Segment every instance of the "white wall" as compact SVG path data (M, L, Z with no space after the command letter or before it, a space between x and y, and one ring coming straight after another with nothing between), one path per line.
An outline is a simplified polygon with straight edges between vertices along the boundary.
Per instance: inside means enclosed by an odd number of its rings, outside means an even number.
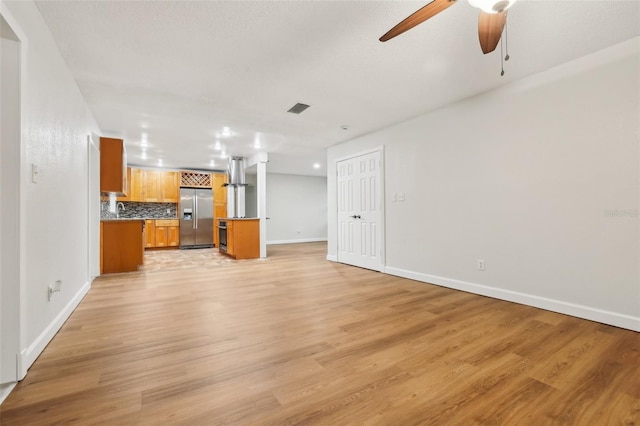
M629 328L640 330L640 251L639 246L640 138L640 38L630 41L482 95L455 104L328 150L329 171L338 158L373 147L385 145L386 272L541 307ZM328 173L329 211L328 259L336 255L335 176ZM393 193L406 193L406 202L390 202ZM485 259L486 271L477 271L477 259Z
M257 175L249 174L245 174L245 182L249 185L245 189L245 217L257 217Z
M327 237L327 181L325 177L295 175L268 173L266 180L267 214L267 242L269 244L304 242L315 241L325 241Z
M87 135L100 132L78 88L56 46L34 3L30 2L2 2L3 14L19 25L26 38L23 67L24 73L22 147L21 184L23 234L21 240L24 268L21 293L21 342L22 368L28 368L89 289L88 258L88 166ZM48 301L48 286L58 280L62 280L62 291ZM37 184L31 182L31 164L37 165L39 171Z

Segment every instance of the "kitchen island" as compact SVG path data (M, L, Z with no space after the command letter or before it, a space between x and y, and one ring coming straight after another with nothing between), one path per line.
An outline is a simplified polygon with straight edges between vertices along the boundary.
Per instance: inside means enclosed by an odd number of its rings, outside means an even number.
M139 266L143 264L145 243L144 232L144 220L140 219L101 219L100 234L101 241L100 264L101 274L137 271Z
M219 251L235 259L252 259L260 257L260 230L259 228L260 218L221 218L216 220L216 228L218 231Z

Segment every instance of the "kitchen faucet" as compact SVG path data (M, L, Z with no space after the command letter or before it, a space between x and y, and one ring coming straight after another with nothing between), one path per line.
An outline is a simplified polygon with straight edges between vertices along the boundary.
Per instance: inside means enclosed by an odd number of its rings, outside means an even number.
M118 202L116 206L116 218L119 218L120 216L120 206L122 209L122 211L126 210L123 203L122 202Z

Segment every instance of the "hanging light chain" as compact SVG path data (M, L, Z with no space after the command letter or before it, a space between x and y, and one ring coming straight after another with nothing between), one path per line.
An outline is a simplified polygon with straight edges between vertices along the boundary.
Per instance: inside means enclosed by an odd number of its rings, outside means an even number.
M508 61L510 58L508 51L508 14L505 20L505 27L504 31L505 39L505 48L506 52L505 61Z
M501 62L501 76L504 76L504 63L503 46L503 42L501 37L500 41L501 55L500 54Z
M510 58L508 51L508 20L505 15L505 25L503 31L503 37L500 38L501 58L501 76L504 76L505 72L504 71L504 62L509 60ZM503 39L505 44L506 56L503 48Z

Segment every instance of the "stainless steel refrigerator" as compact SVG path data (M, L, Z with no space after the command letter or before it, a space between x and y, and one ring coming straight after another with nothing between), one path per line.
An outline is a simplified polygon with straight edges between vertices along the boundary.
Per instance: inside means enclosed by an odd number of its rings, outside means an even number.
M180 203L179 208L180 216L180 248L213 247L213 195L211 189L186 188L180 188Z

